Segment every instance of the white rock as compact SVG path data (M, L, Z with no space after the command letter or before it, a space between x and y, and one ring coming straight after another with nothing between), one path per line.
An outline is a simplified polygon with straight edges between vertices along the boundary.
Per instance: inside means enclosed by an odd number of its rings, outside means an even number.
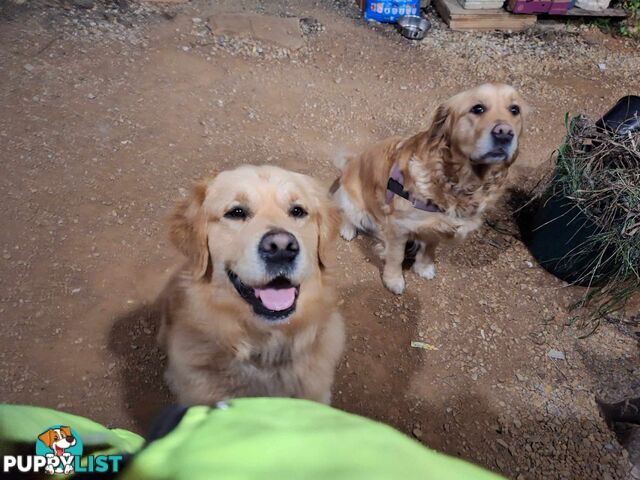
M563 360L565 360L565 355L562 351L554 349L550 349L547 353L547 356L552 359Z

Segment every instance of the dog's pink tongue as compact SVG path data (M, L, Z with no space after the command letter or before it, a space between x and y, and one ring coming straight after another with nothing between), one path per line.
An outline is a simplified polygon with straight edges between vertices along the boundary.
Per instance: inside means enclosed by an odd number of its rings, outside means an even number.
M289 308L294 304L296 290L293 286L292 288L278 289L269 288L261 289L255 289L255 294L262 302L265 307L273 311L281 311Z

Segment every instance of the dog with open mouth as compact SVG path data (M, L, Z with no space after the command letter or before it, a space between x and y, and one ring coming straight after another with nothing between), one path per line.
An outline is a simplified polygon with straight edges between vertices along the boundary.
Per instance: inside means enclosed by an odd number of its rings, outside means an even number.
M188 262L170 281L163 295L164 312L158 338L168 357L166 381L180 402L187 404L206 404L230 398L253 396L276 396L302 398L329 403L335 369L343 351L344 341L343 319L337 309L337 299L332 286L339 213L325 189L315 180L305 175L269 166L244 166L218 174L214 179L197 183L189 197L178 205L171 219L170 236L173 244L188 258Z
M508 171L516 159L527 106L514 87L502 84L485 84L451 97L437 108L430 127L409 137L391 137L372 145L360 154L339 159L337 166L342 170L335 198L344 215L340 233L345 240L351 241L360 230L369 233L381 241L384 264L382 275L384 285L393 293L400 294L406 289L402 266L408 244L417 250L412 268L418 276L429 279L435 276L435 249L442 241L461 240L481 225L483 213L498 200L506 187Z

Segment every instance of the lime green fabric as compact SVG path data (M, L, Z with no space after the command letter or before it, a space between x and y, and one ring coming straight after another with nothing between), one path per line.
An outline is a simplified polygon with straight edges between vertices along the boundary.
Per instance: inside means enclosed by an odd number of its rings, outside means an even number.
M334 480L497 480L502 478L466 462L432 451L388 426L317 403L303 400L272 398L254 398L229 401L225 408L191 407L173 431L143 447L144 440L134 433L117 429L110 429L85 418L44 408L13 405L0 405L0 454L11 454L17 445L34 444L38 435L49 426L57 424L70 425L80 436L87 450L103 449L100 453L136 453L127 468L117 476L118 480Z
M309 401L290 399L255 398L229 401L228 408L191 407L172 434L151 443L137 455L121 477L127 480L203 480L207 479L240 480L288 479L303 480L373 480L383 479L460 480L494 480L502 478L465 462L432 451L388 426Z
M50 409L32 406L0 404L0 454L11 454L17 445L31 444L35 446L38 435L45 429L53 425L61 424L71 426L78 434L82 440L85 452L94 452L107 455L113 453L131 453L137 451L145 441L141 436L123 429L109 429L93 421L83 417Z

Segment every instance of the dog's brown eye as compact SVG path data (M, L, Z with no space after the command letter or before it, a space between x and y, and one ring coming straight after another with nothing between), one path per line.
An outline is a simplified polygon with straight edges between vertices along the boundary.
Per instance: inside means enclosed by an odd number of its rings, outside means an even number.
M509 111L515 116L519 115L521 110L519 106L517 105L512 105L509 107Z
M300 218L304 217L308 214L307 213L305 209L299 206L293 206L289 211L290 216L291 216L295 218Z
M481 104L475 104L470 110L471 113L478 115L483 114L486 110L485 106Z
M247 218L248 216L248 210L242 207L233 207L233 208L227 211L224 215L225 218L237 220L243 220Z

